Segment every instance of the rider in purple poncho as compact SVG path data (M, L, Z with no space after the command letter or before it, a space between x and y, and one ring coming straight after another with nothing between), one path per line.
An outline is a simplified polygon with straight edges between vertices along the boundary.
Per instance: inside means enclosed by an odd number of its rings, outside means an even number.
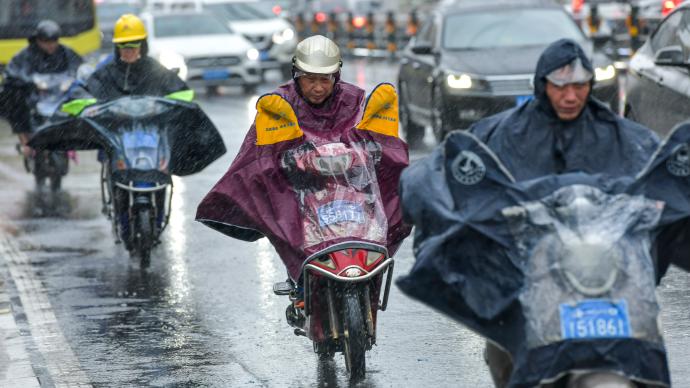
M375 168L388 228L383 244L391 256L411 230L402 221L397 188L401 171L408 164L407 145L397 137L363 130L356 130L355 126L362 120L366 100L364 90L340 79L341 58L337 44L322 36L314 36L299 43L293 62L293 79L273 92L262 97L257 105L259 111L265 111L266 100L279 101L288 109L272 110L265 116L267 121L296 116L295 130L289 133L290 125L257 130L262 119L258 114L229 170L198 206L196 220L229 236L247 241L254 241L265 236L271 241L287 268L290 278L295 282L299 280L305 259L323 247L304 250L304 233L300 223L301 215L291 184L281 169L281 155L308 142L319 144L338 142L349 144L362 141L376 143L381 146L380 160Z

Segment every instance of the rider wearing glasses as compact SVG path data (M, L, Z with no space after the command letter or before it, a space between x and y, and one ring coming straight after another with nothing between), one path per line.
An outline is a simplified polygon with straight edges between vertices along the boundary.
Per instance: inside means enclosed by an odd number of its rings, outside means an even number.
M147 32L143 22L137 16L130 14L125 14L118 19L115 25L113 40L115 51L113 60L97 69L87 81L87 89L97 100L111 100L127 95L141 95L164 96L177 92L190 89L185 82L178 77L176 73L163 67L155 59L148 57ZM189 93L190 99L193 94Z

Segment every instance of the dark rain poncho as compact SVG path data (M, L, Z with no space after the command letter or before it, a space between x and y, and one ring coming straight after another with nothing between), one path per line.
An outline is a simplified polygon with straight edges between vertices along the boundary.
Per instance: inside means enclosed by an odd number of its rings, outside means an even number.
M31 132L28 107L26 101L32 91L33 86L31 76L37 73L50 73L50 74L67 72L76 75L77 69L82 63L82 58L71 49L63 45L59 45L55 54L49 55L39 48L34 39L30 39L29 46L14 56L4 71L4 81L0 99L1 111L3 116L7 117L15 133L26 133Z
M637 381L667 386L670 382L665 346L657 322L659 307L655 294L656 280L671 261L689 270L685 226L690 216L690 158L690 125L679 126L665 143L659 146L652 132L618 117L590 97L582 116L571 122L559 122L545 99L543 76L578 57L591 71L591 66L580 49L572 42L560 41L548 48L538 64L535 101L478 123L471 130L488 144L469 133L454 132L430 155L403 171L400 189L405 220L415 226L414 252L417 260L409 275L397 281L403 292L449 315L509 353L514 364L509 387L531 387L558 379L572 370L610 369ZM672 235L664 240L658 237L659 232ZM663 247L655 257L654 243ZM604 322L601 327L589 323Z
M657 136L649 129L617 115L590 95L583 111L579 117L571 121L563 121L558 118L546 95L546 75L578 58L586 69L594 73L591 63L580 46L570 40L562 39L549 46L541 56L538 62L534 79L534 100L515 108L477 122L469 130L488 146L501 160L505 166L517 180L526 180L550 174L559 174L571 172L602 173L617 176L633 174L640 170L658 144Z
M128 95L139 95L164 96L179 91L188 89L186 83L180 79L178 75L162 66L159 62L152 58L147 56L142 51L142 57L132 65L121 61L116 54L114 59L95 71L87 81L86 87L89 93L99 100L111 100Z
M405 219L415 226L414 252L417 260L409 275L399 278L398 285L407 295L426 303L464 324L509 353L514 364L509 387L532 387L544 382L551 382L574 370L609 369L637 381L667 386L670 382L666 353L658 323L659 308L655 291L656 283L655 264L651 247L653 239L661 229L690 218L690 160L687 155L690 144L690 124L678 128L636 175L619 177L573 173L548 176L517 182L497 156L469 133L455 132L430 155L404 171L401 180L401 195ZM657 260L674 260L669 255ZM680 248L677 244L668 246L671 250ZM588 321L589 314L597 319Z
M259 113L230 169L207 195L198 207L196 219L229 236L251 242L265 236L270 240L285 264L292 279L298 280L305 260L332 245L346 240L364 241L382 246L392 255L411 230L402 223L397 187L400 173L408 163L407 145L397 137L397 97L391 85L378 86L377 90L383 92L383 97L369 98L368 103L373 101L372 106L378 104L382 111L368 116L364 110L364 91L353 85L340 81L336 83L333 96L322 106L315 107L307 103L298 93L296 84L291 81L272 94L263 96L256 105ZM306 183L297 189L297 183L288 177L282 164L286 153L293 154L327 144L341 144L354 151L362 144L375 145L377 156L373 179L368 174L359 174L357 178L367 177L360 188L371 188L370 194L380 197L381 209L385 215L381 223L388 225L374 241L360 236L343 236L316 241L311 238L314 232L333 231L331 227L324 227L331 222L323 219L321 225L308 229L304 207L297 193L321 194L325 191L314 190ZM381 120L383 110L396 109L389 117L394 117L395 133L380 133L376 131L356 128L365 116L370 121ZM266 129L262 137L280 137L282 132L290 128L297 128L293 135L277 141L265 142L257 137L257 123L261 120L274 120L280 122L275 129ZM351 194L356 196L362 193L355 190ZM334 177L329 184L341 179ZM339 186L346 191L347 186Z

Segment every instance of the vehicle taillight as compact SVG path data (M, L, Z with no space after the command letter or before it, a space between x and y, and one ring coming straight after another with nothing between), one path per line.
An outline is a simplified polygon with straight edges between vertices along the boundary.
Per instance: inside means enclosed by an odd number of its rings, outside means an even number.
M272 7L272 11L274 14L279 16L282 12L282 7L280 5L276 5Z
M327 20L327 16L326 14L322 12L318 12L315 16L315 20L319 23L323 23Z
M355 26L357 28L362 28L366 23L366 18L361 16L357 16L352 20L353 26Z
M663 0L662 5L662 16L665 16L664 17L669 14L672 10L676 8L676 6L680 4L682 0Z
M584 5L584 0L572 0L572 11L573 13L577 13L581 12Z

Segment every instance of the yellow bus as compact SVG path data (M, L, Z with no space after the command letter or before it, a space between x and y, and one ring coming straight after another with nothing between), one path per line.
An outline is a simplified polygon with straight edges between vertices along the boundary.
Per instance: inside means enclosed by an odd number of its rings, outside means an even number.
M6 65L14 55L28 44L27 40L40 20L51 19L58 23L61 27L63 36L59 41L70 47L82 56L96 51L100 48L101 37L96 18L94 0L0 0L0 68Z

